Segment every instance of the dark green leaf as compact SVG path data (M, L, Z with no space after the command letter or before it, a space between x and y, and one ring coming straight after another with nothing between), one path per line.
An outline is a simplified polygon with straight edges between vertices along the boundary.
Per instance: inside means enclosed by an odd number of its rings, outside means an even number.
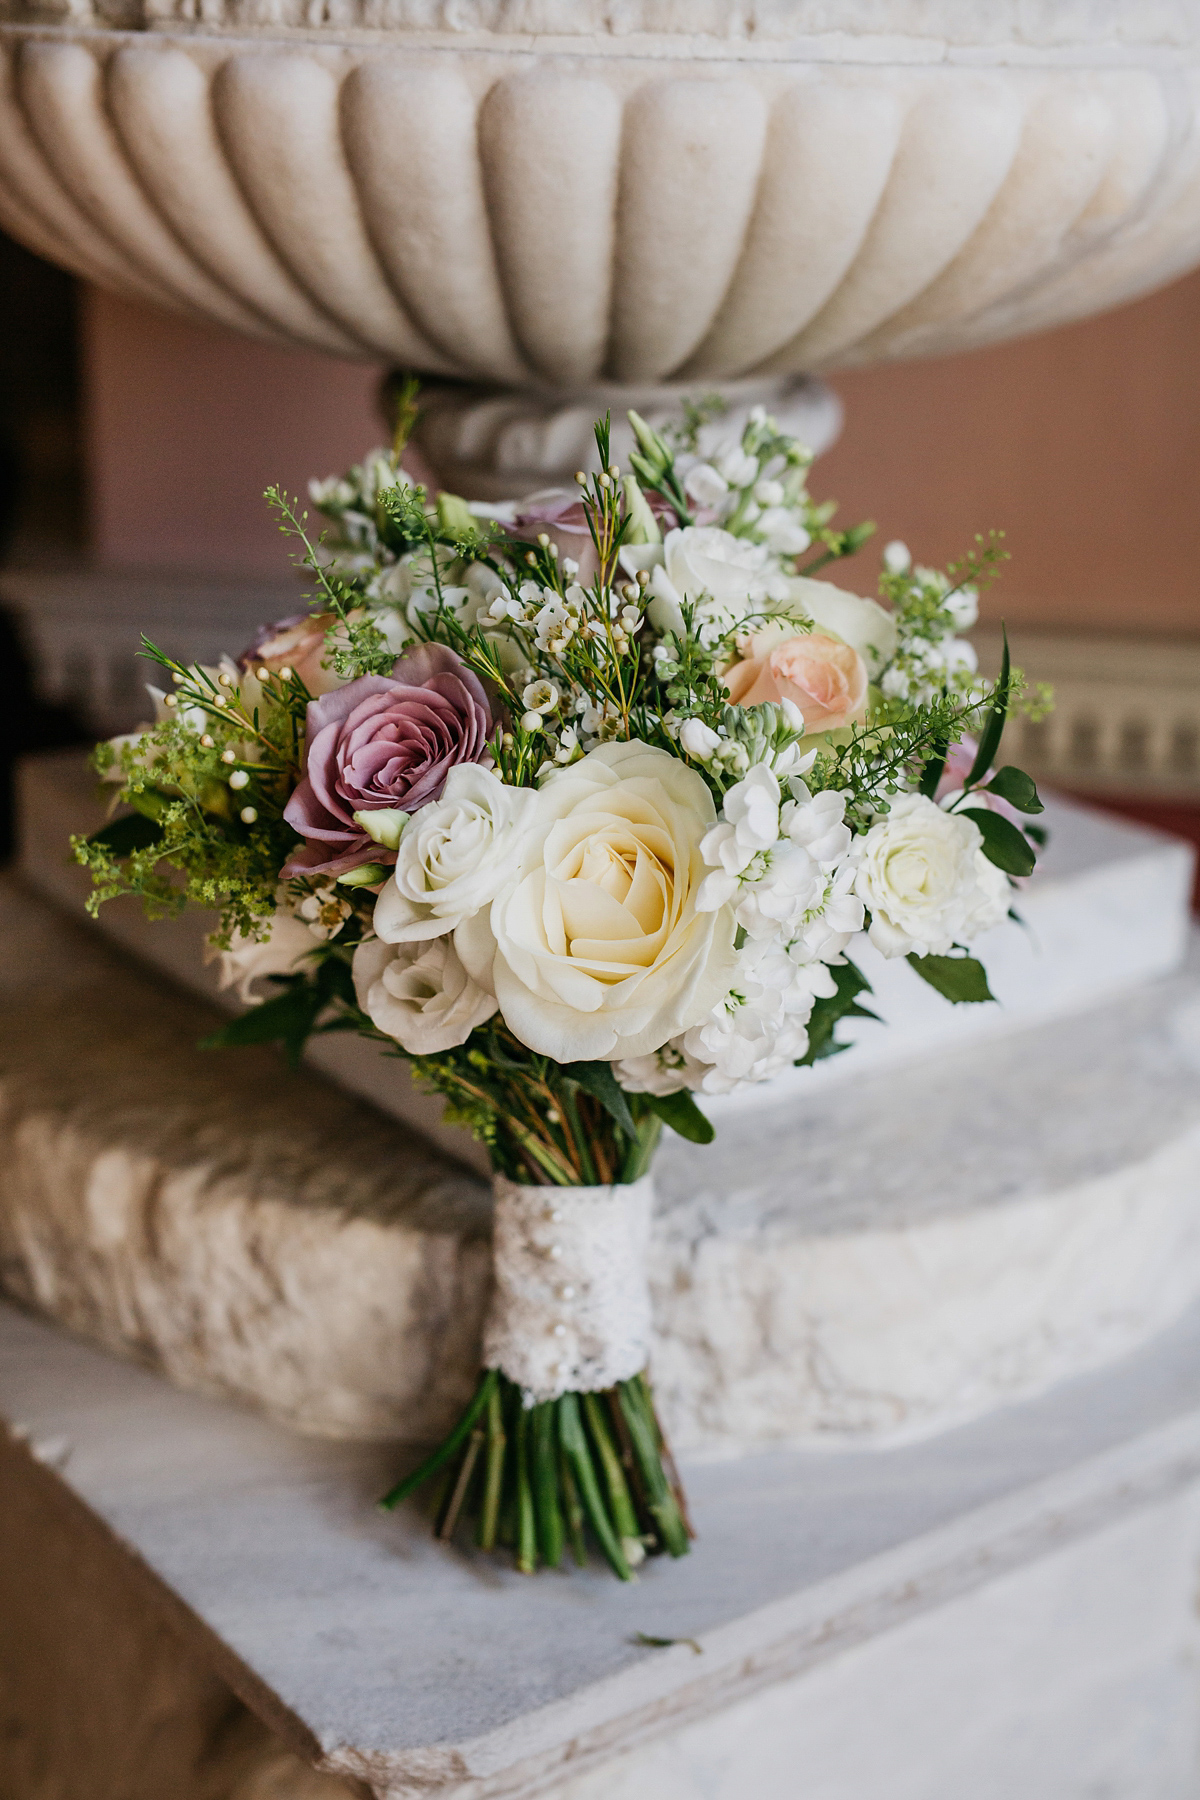
M976 824L982 835L984 853L992 863L1011 875L1026 876L1032 873L1036 862L1036 854L1022 832L1008 820L997 813L980 808L965 808L958 816L969 818Z
M103 845L119 857L125 857L137 850L149 848L160 841L162 834L161 827L152 819L138 811L118 818L90 836L89 843Z
M842 1019L857 1017L877 1020L877 1015L858 1004L858 995L871 992L870 984L856 965L848 960L829 968L837 989L834 996L817 998L808 1023L808 1048L804 1057L797 1060L796 1067L809 1066L850 1047L836 1039L835 1028Z
M943 740L934 744L924 768L919 786L920 793L930 799L934 798L944 770L948 749L947 743Z
M1023 771L1011 765L1006 765L997 771L985 785L983 791L996 795L1019 811L1029 814L1037 814L1045 811L1033 779Z
M1049 832L1044 826L1034 825L1027 825L1024 829L1025 835L1034 841L1040 848L1045 846L1049 840Z
M1006 631L1003 631L1003 650L1000 676L979 742L976 758L964 784L968 788L978 784L988 773L1000 744L1007 716L1010 679L1010 655Z
M327 1001L315 982L302 978L293 981L285 992L248 1010L202 1040L199 1047L203 1049L223 1049L278 1042L282 1045L290 1065L297 1066L307 1037L313 1033L317 1018Z
M563 1066L562 1075L576 1084L600 1103L623 1131L630 1137L636 1136L636 1127L626 1094L618 1085L609 1062L578 1062Z
M948 1000L956 1004L992 1001L996 998L989 989L985 969L975 958L933 955L921 956L910 954L906 959L914 971Z
M715 1136L714 1127L701 1111L690 1093L685 1090L666 1096L646 1095L645 1098L651 1110L682 1138L700 1144L710 1144Z

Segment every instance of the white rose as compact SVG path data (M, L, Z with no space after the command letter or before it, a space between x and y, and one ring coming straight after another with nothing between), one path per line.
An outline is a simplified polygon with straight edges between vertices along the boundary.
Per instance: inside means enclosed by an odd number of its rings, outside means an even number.
M522 836L537 802L534 790L507 786L494 773L472 763L452 768L440 799L421 808L408 822L399 841L396 868L378 896L373 925L379 938L391 944L439 937L454 929L464 918L487 906L516 869Z
M773 567L767 546L739 538L715 526L678 528L669 532L663 543L663 562L652 570L648 616L658 633L674 632L682 637L684 631L682 604L687 599L697 605L697 616L724 630L747 616L771 591L786 592L786 582Z
M496 999L471 981L448 936L435 939L392 946L375 937L360 944L355 951L352 970L358 1002L378 1029L400 1043L411 1055L433 1055L464 1043L472 1031L496 1012Z
M813 620L821 630L833 635L856 650L863 660L872 679L893 659L897 646L897 628L894 616L874 601L851 594L828 582L797 576L788 581L789 599L799 602L804 614Z
M701 915L695 897L705 872L699 844L715 821L714 803L704 780L676 757L634 741L604 745L544 781L516 876L485 911L465 920L455 933L458 952L475 981L494 990L508 1027L529 1047L560 1062L641 1056L704 1018L729 985L735 924L728 909Z
M207 944L204 955L205 963L218 962L218 987L222 990L235 989L240 1000L247 1005L259 1004L270 995L256 991L256 985L271 976L294 974L302 968L305 957L315 949L319 937L307 924L287 910L285 897L265 930L265 935L257 940L235 933L229 949L223 951Z
M981 833L971 819L946 813L923 795L907 794L894 799L890 813L871 827L864 838L854 890L873 915L868 936L884 956L944 954L956 943L964 943L1003 920L1011 903L1007 877L983 854Z

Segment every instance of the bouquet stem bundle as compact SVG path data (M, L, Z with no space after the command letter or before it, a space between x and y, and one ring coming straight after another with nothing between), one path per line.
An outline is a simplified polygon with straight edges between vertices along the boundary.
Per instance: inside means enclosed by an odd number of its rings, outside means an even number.
M682 1488L658 1419L649 1383L643 1373L601 1392L571 1393L528 1407L520 1388L495 1368L484 1371L470 1405L443 1444L380 1502L390 1511L439 1474L435 1535L449 1542L462 1525L475 1521L474 1540L481 1549L512 1548L519 1572L533 1574L540 1564L557 1569L567 1548L580 1567L586 1561L585 1528L589 1529L615 1575L628 1582L645 1554L686 1555L693 1533Z

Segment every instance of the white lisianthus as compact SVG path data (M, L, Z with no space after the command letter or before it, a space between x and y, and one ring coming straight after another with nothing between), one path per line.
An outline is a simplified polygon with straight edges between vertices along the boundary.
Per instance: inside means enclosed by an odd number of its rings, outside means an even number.
M702 642L710 642L742 620L769 598L783 599L788 590L788 578L781 576L774 565L768 547L733 535L717 526L691 527L670 530L663 543L663 561L651 571L648 614L656 631L684 636L683 601L693 601Z
M788 580L788 595L791 608L797 605L802 616L812 620L821 630L839 639L857 651L873 680L896 653L898 637L895 617L875 601L857 596L827 582L796 575Z
M552 773L539 789L517 872L488 908L464 920L454 936L460 957L476 982L495 991L508 1027L529 1047L562 1063L645 1055L704 1018L729 985L735 924L727 909L701 914L695 900L705 870L699 844L716 819L713 800L703 779L672 754L634 741L602 745L566 769Z
M440 937L455 928L465 917L487 907L517 867L523 834L533 814L537 799L534 790L505 785L494 773L476 764L459 764L449 772L441 798L422 807L408 822L400 836L395 870L378 896L373 927L381 940L393 944Z
M445 936L430 940L392 945L373 937L356 948L352 970L358 1003L379 1030L394 1039L413 1056L433 1055L464 1043L472 1031L496 1012L496 998L472 981L456 953L451 939Z
M873 916L868 936L884 957L947 953L955 943L965 943L1004 920L1011 900L1006 876L984 856L981 833L970 818L945 812L924 795L908 794L895 798L888 814L871 827L863 839L854 890Z

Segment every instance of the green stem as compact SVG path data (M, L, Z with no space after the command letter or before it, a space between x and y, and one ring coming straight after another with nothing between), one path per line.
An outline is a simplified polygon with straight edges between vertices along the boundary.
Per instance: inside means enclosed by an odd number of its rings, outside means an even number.
M567 1535L575 1564L581 1568L586 1566L586 1547L583 1533L584 1515L568 1459L560 1446L558 1453L558 1464Z
M621 1540L639 1540L640 1534L639 1525L617 1451L613 1443L599 1395L594 1392L581 1395L584 1413L600 1463L608 1494L610 1513Z
M532 1483L539 1544L543 1561L548 1567L557 1568L561 1562L563 1547L563 1521L558 1498L558 1471L554 1430L554 1409L552 1401L535 1406L531 1415L532 1461Z
M537 1564L537 1548L533 1496L530 1478L530 1411L522 1406L518 1419L516 1443L517 1503L518 1522L516 1567L521 1574L534 1574Z
M468 1408L448 1438L409 1476L397 1484L380 1500L379 1505L386 1510L394 1509L451 1459L466 1442L476 1422L488 1404L490 1395L497 1385L499 1378L498 1370L487 1370L484 1375Z
M585 1514L614 1573L623 1581L633 1581L633 1574L605 1508L596 1477L580 1411L579 1396L567 1392L557 1402L560 1443L576 1483Z
M494 1385L488 1397L487 1410L487 1455L485 1468L484 1495L478 1539L481 1548L490 1552L495 1548L502 1494L506 1445L507 1441L503 1423L503 1412L499 1385Z
M634 1455L647 1493L647 1504L665 1548L675 1557L687 1554L689 1547L688 1533L664 1471L654 1422L645 1409L645 1392L633 1381L620 1383L617 1391L619 1407L627 1425Z
M479 1455L485 1441L485 1432L477 1426L471 1432L466 1451L445 1508L436 1530L436 1536L446 1541L451 1540L468 1493Z

